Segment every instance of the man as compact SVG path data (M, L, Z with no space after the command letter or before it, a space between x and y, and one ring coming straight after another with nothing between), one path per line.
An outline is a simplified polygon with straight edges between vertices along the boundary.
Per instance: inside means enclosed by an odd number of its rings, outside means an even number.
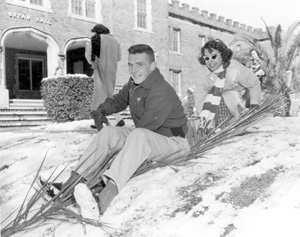
M115 196L119 193L139 167L145 161L155 161L167 156L177 157L188 154L190 147L185 135L187 131L187 119L180 100L176 92L166 81L156 66L154 53L150 45L140 44L129 47L128 63L130 78L120 91L111 98L106 99L93 114L96 126L100 131L93 140L82 156L70 178L78 176L82 176L83 182L78 184L75 188L74 194L76 201L81 208L82 215L87 218L94 217L104 212ZM128 105L136 128L108 126L103 127L103 122L107 121L105 116L124 110ZM102 166L106 161L108 157L111 166L104 171L101 177L106 186L100 192L89 189L86 184L92 174L98 173L103 170Z

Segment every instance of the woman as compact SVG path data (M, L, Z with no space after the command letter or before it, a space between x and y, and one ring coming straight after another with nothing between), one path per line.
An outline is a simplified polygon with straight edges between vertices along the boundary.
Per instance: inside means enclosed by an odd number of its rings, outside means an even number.
M202 126L204 130L208 127L225 127L227 122L232 118L237 119L245 110L245 106L240 93L247 87L249 90L251 101L251 109L260 103L261 97L261 92L260 81L253 72L232 58L233 52L220 40L209 40L201 49L201 54L198 60L202 66L202 70L204 78L200 81L199 88L197 93L198 99L198 111L200 111L200 117L202 122Z
M264 83L263 80L266 75L266 64L262 59L259 53L256 49L252 49L249 51L250 55L250 60L246 65L246 67L250 68L256 75L259 79L262 85Z
M196 111L195 110L195 102L194 89L190 87L190 88L187 89L187 96L183 98L182 103L184 109L184 113L186 114L188 118L192 116Z
M91 111L98 109L99 105L104 102L107 97L111 97L114 93L115 86L116 82L116 77L118 62L121 58L121 52L120 45L114 37L110 34L110 30L105 26L101 24L96 24L91 31L95 34L91 38L91 42L87 43L85 51L85 56L87 60L92 66L94 70L94 91L91 105L90 106ZM122 126L125 124L120 115L121 114L114 114L116 121L117 126ZM91 128L96 128L96 126L92 125Z

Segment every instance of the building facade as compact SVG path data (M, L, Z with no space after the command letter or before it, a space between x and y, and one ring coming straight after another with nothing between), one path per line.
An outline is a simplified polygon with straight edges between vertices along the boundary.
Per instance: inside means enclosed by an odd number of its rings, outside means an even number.
M2 0L0 6L0 108L9 107L9 100L14 98L21 99L40 99L39 89L42 78L53 76L57 67L62 68L64 74L83 74L92 75L92 71L84 56L85 46L92 34L91 29L96 23L102 23L110 29L111 33L121 44L122 58L119 64L117 76L117 84L123 84L128 80L127 49L134 44L145 43L151 45L155 51L157 64L162 73L180 96L184 96L188 87L197 87L197 81L201 79L201 75L197 58L201 47L208 39L218 38L229 44L238 32L248 34L258 39L262 39L266 36L262 31L233 21L194 7L190 8L189 4L181 3L177 0L167 1L169 0ZM238 50L249 46L237 45L231 45Z

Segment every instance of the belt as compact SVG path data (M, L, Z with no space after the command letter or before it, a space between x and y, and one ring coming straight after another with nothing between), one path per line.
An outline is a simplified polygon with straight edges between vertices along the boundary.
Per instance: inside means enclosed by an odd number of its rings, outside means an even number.
M170 128L171 132L173 135L174 136L179 136L185 138L185 133L183 129L183 126L178 127Z

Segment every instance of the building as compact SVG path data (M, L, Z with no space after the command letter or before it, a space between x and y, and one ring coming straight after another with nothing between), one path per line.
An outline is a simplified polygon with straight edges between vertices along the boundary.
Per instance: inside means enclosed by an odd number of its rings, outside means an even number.
M220 39L229 46L230 46L235 53L240 52L248 52L250 46L242 42L233 43L236 34L248 35L262 42L267 41L266 33L261 30L263 29L257 29L247 25L222 16L218 16L214 13L209 13L208 11L197 8L185 3L180 4L179 0L172 0L168 8L169 21L168 25L170 32L170 48L169 65L170 73L169 80L178 85L178 93L183 96L186 95L186 91L189 87L193 87L195 91L195 100L197 105L197 87L202 75L200 69L198 59L201 47L210 39Z
M190 8L188 4L180 4L178 0L172 0L169 4L168 0L2 0L0 6L0 108L9 107L9 100L14 98L21 99L40 99L39 89L42 78L53 76L57 67L61 67L65 74L81 73L91 75L92 71L84 56L85 45L92 34L90 31L95 24L102 23L110 29L112 35L120 42L122 50L122 59L118 67L117 84L123 84L128 80L127 57L127 50L132 44L145 43L151 45L155 51L158 66L162 73L173 86L180 96L184 96L186 89L192 86L197 87L197 81L200 75L197 58L201 47L209 38L219 38L228 43L234 38L234 33L242 32L262 40L266 36L260 29L256 29L225 18L194 7ZM238 49L248 46L232 45Z

